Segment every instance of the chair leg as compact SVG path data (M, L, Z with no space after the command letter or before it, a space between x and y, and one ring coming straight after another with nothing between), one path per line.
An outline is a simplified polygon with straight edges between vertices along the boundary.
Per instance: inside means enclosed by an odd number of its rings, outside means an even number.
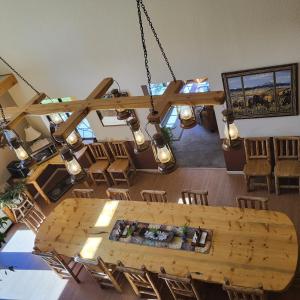
M117 185L117 182L114 177L113 173L109 173L111 177L114 184L115 185Z
M300 176L299 178L299 194L300 192Z
M94 185L96 185L96 180L95 182L94 174L93 173L89 173L91 179Z
M280 177L275 176L275 187L276 195L279 195L280 193L279 178Z
M270 176L266 176L267 185L268 191L268 193L271 193L271 177Z
M131 184L130 180L126 171L124 172L122 172L124 177L125 178L128 185L129 187Z
M250 192L250 183L251 185L250 180L250 176L245 175L246 186L247 192Z
M109 187L111 186L111 183L109 177L110 177L108 173L105 171L103 173L103 177L104 177L106 182Z

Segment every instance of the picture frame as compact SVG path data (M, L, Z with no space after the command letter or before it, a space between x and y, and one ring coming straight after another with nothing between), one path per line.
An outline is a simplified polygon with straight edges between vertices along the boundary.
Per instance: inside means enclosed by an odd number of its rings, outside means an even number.
M222 73L223 84L228 108L232 109L234 114L235 119L243 119L288 116L298 115L298 63L282 65L268 67Z

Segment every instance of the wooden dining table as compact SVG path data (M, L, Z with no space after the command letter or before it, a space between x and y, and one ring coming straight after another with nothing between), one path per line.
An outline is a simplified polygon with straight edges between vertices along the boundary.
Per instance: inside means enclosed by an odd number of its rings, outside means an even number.
M254 288L262 286L264 290L278 292L287 288L294 276L297 264L298 252L298 244L296 230L288 216L281 212L264 210L244 209L233 207L200 206L171 203L148 203L140 201L117 201L93 198L88 199L74 198L63 200L50 214L41 226L36 236L35 245L42 251L54 251L72 258L78 254L86 258L94 259L100 256L105 262L116 264L119 260L128 267L139 268L143 265L152 272L158 273L162 265L168 273L184 277L189 271L193 278L204 281L222 284L225 278L229 279L232 284ZM192 227L199 227L213 230L212 245L208 254L165 248L159 248L110 240L109 235L116 221L120 219L158 224L181 226L187 224Z

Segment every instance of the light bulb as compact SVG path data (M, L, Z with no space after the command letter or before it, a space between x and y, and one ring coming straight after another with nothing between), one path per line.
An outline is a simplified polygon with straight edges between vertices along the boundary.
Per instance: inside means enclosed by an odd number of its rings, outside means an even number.
M118 108L115 110L118 112L123 112L127 109L122 109Z
M74 158L70 161L65 161L65 164L68 171L71 175L75 175L79 174L82 170L82 169L80 165L76 159Z
M25 160L29 158L29 155L28 154L22 146L20 146L16 149L14 149L14 150L16 154L18 159L22 161L23 160Z
M165 146L161 148L157 148L157 156L160 162L162 163L166 163L170 161L171 159L171 154L169 149Z
M190 106L183 106L181 107L180 108L180 118L184 120L188 120L192 118L193 114L192 109Z
M54 113L50 115L51 120L57 125L63 122L63 120L61 116L59 115L61 114L55 113Z
M239 134L238 130L235 124L234 123L230 123L232 124L229 124L229 134L228 133L228 129L226 124L224 130L224 134L227 140L228 138L229 140L229 135L230 137L231 140L235 140L238 139L239 135Z
M133 132L137 145L141 145L144 144L145 140L145 139L144 135L140 129L138 130Z
M66 141L68 144L73 145L78 142L78 137L76 132L74 131L67 137Z

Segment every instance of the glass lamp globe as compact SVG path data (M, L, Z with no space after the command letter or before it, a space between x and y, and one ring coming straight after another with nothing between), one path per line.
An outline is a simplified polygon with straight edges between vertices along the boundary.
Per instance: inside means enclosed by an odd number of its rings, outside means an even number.
M63 120L61 116L59 115L61 114L55 113L54 113L50 115L51 120L57 125L63 122Z
M29 156L26 150L20 145L18 148L14 148L14 150L18 159L22 161L28 159L29 157Z
M193 116L193 112L191 107L189 106L184 106L180 107L180 118L183 120L188 120L192 118Z
M69 174L74 175L78 175L82 170L81 166L80 165L76 159L74 157L73 159L69 161L65 161L65 164L67 169L69 173Z
M133 131L134 136L135 138L135 142L136 140L137 145L141 145L144 144L145 140L145 139L144 135L140 129L136 131Z
M162 164L164 164L170 161L172 156L170 150L165 146L161 148L157 148L157 157Z
M73 145L78 142L78 136L76 132L74 131L67 137L66 141L68 144Z
M232 124L229 124L229 131L228 133L228 129L227 125L225 125L224 130L224 134L226 139L229 139L229 135L231 140L235 140L239 138L239 134L238 129L234 123L230 123Z

